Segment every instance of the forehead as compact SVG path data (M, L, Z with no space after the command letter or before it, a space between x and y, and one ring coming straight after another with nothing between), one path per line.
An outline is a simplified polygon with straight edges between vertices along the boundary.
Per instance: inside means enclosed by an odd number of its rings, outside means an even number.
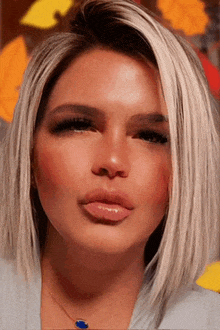
M160 79L158 71L151 63L142 61L120 53L109 50L95 49L83 54L73 61L67 69L62 73L51 92L48 102L47 111L51 112L54 108L64 104L74 103L79 104L86 104L92 107L97 107L103 109L132 109L132 112L139 111L143 112L147 110L158 111L165 115L167 114L166 108L161 91Z

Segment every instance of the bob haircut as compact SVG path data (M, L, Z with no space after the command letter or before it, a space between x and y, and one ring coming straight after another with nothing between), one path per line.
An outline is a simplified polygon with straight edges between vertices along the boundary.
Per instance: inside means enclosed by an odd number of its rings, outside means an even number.
M38 47L26 71L20 93L20 97L15 109L13 121L1 146L1 200L0 217L1 257L12 261L28 282L40 264L40 253L43 249L46 238L47 220L39 201L36 189L32 186L32 162L34 142L34 133L41 122L50 92L59 77L75 58L83 53L96 48L118 51L134 58L152 62L159 71L163 93L168 111L171 145L172 167L172 187L170 195L168 212L159 226L150 238L145 250L146 270L141 294L148 298L137 301L141 308L142 312L134 316L138 322L146 313L147 305L154 312L153 325L159 326L169 302L184 287L190 286L202 273L207 263L216 260L219 256L219 163L219 132L220 122L216 102L210 94L207 82L200 61L187 42L164 27L144 8L129 0L85 0L76 7L70 33L59 33L51 37Z

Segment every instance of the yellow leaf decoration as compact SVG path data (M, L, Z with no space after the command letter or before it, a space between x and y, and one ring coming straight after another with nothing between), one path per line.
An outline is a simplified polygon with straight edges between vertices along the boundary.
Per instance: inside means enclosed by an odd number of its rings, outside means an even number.
M52 28L58 23L54 16L55 13L58 12L63 16L65 16L70 8L73 6L73 0L36 0L30 7L26 14L21 18L20 23L20 24L25 25L32 26L37 28L46 29Z
M24 72L27 66L28 62L28 58L26 48L25 41L21 35L11 42L6 46L5 46L0 55L0 117L9 122L12 121L14 109L18 99L19 93L19 89L22 82Z
M187 35L201 34L205 34L205 29L209 21L208 17L204 10L205 6L204 3L199 0L158 0L157 6L161 11L165 19L169 20L173 28L175 29L184 31Z
M220 262L216 262L206 267L206 269L203 275L198 279L196 283L200 286L206 289L207 289L218 292L220 293Z

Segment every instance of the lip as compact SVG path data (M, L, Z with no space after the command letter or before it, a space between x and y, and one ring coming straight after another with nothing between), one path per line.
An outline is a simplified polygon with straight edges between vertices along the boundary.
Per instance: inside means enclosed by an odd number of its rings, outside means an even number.
M96 189L86 194L84 198L80 202L83 208L93 219L97 219L101 220L105 222L118 222L126 218L131 212L134 208L134 206L127 195L120 191L109 191L102 189Z

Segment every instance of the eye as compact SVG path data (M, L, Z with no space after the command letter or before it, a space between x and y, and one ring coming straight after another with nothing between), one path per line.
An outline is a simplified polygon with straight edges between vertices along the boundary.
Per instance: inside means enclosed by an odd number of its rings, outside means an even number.
M166 144L168 141L168 137L165 135L164 134L149 130L145 130L147 131L142 131L137 134L136 137L137 138L147 141L151 143L160 144Z
M76 132L90 131L89 130L95 131L96 130L91 120L84 118L74 118L72 119L66 119L62 121L55 125L56 126L51 129L52 133L59 133L71 131Z

